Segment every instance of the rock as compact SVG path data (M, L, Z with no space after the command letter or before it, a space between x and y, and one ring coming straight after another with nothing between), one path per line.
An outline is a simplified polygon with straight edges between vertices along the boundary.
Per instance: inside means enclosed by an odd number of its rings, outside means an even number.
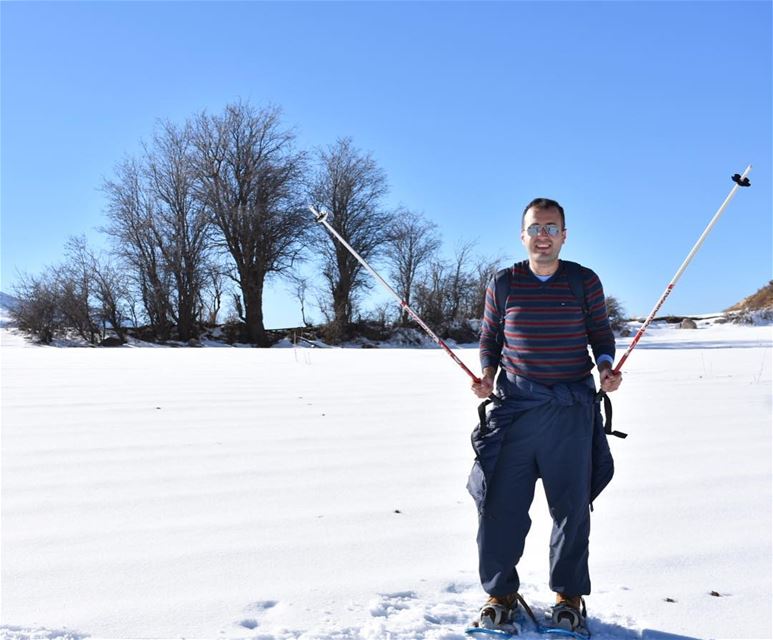
M688 318L683 318L680 324L680 328L683 329L697 329L697 324L692 319Z
M118 347L123 346L124 342L119 338L115 336L109 336L102 340L99 344L100 347Z

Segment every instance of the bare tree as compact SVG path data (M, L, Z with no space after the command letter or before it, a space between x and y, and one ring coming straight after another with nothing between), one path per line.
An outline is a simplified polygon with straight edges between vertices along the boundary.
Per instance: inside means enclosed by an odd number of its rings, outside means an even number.
M309 292L309 278L296 274L292 274L288 277L290 289L294 296L299 301L302 322L305 327L309 327L311 325L306 316L306 304Z
M378 304L372 309L368 315L369 320L376 323L380 328L385 329L392 325L395 320L399 320L399 313L403 309L399 309L393 300L388 300Z
M386 176L370 155L361 152L353 146L351 139L344 138L326 149L319 149L317 153L317 170L310 188L310 199L316 207L328 213L327 222L368 262L379 256L391 234L392 214L384 209L382 200L388 190ZM353 255L320 226L314 242L322 256L322 270L332 302L332 319L327 328L327 338L332 342L339 342L349 337L358 293L370 286L362 267Z
M63 321L67 327L73 330L82 338L92 344L98 343L99 329L99 314L92 304L93 294L93 265L84 236L70 238L65 246L66 261L56 271L55 280L58 291L58 308L63 317Z
M225 288L226 270L220 265L210 260L205 268L205 287L200 293L200 303L201 307L204 311L204 319L210 325L216 325L222 307L223 297L226 293Z
M458 245L452 261L433 259L415 287L415 309L426 322L443 334L448 335L448 330L453 327L470 329L467 320L482 318L486 286L497 270L501 258L472 257L473 242L468 241Z
M390 237L386 245L385 253L390 269L390 277L396 292L407 305L411 306L416 281L422 270L435 257L440 245L440 238L437 232L437 226L419 215L406 210L401 210L396 213ZM401 310L400 323L405 325L409 319L406 310Z
M44 274L37 276L26 274L19 274L19 278L13 288L17 302L10 311L11 316L19 329L32 335L39 341L45 344L50 344L56 336L64 330L64 325L59 308L59 298L54 269L48 269Z
M114 266L97 258L87 244L84 236L70 238L65 246L65 260L56 266L47 268L40 276L21 275L16 289L19 305L12 311L20 328L31 333L43 342L49 343L57 336L67 336L74 333L91 344L97 344L103 336L101 329L107 321L121 338L125 335L122 326L126 306L124 280Z
M479 256L474 266L472 273L471 294L469 318L477 319L481 319L484 313L486 288L499 269L499 265L503 262L503 257L489 258Z
M172 318L172 279L165 265L164 254L159 242L160 232L156 227L158 203L144 177L142 168L136 159L125 160L117 166L115 179L105 181L103 188L108 198L107 212L108 225L102 230L114 239L115 253L126 263L130 277L140 296L143 309L158 339L165 340L171 338Z
M615 331L620 331L625 327L626 319L626 312L620 300L614 296L608 295L605 300L607 312L611 328Z
M93 277L93 295L99 307L101 316L105 325L109 325L122 342L126 341L127 329L125 325L126 321L132 317L129 305L129 289L128 280L125 273L109 260L101 261L95 258Z
M447 263L439 259L432 259L423 278L416 284L415 297L416 302L414 308L419 316L431 327L438 331L449 324L447 291L450 268Z
M469 318L471 291L473 287L473 278L470 271L470 263L472 250L475 244L474 240L459 243L457 247L453 261L450 266L446 287L447 321L452 322L462 321Z
M151 143L143 145L144 153L140 159L127 159L117 167L115 180L105 182L104 189L108 196L108 217L110 222L105 230L114 240L117 253L127 265L141 297L146 314L158 338L164 340L171 337L172 327L176 326L178 339L187 340L196 337L202 314L201 294L204 287L210 241L208 236L209 220L203 205L197 198L191 129L188 125L179 127L169 122L161 122L155 131Z
M196 336L202 313L201 294L204 287L207 262L209 221L203 204L196 198L193 150L190 126L178 127L169 122L163 122L155 132L152 146L145 148L145 174L150 192L155 201L154 216L150 229L163 259L163 268L173 283L171 312L180 340L188 340Z
M128 279L123 271L117 268L109 259L96 255L88 245L85 236L71 237L66 246L68 271L79 275L87 283L90 311L96 328L102 322L103 328L108 324L122 342L125 341L126 331L124 324L130 313L128 308L129 290Z
M279 109L269 108L258 110L245 103L227 105L223 115L200 114L193 123L199 193L215 227L220 242L232 258L244 305L244 315L250 340L260 345L267 345L269 341L265 331L262 307L264 286L268 276L286 272L298 257L308 231L310 218L303 205L302 183L305 169L305 156L293 148L295 134L280 127Z

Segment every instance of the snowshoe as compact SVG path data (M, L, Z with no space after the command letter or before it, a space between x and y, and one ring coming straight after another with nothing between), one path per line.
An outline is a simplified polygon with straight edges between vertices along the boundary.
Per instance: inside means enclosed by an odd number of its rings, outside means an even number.
M580 596L573 597L569 597L559 594L556 603L552 608L550 612L551 621L554 628L566 631L580 636L589 637L586 621L587 612L584 600Z
M496 635L504 637L510 637L517 636L521 631L520 616L518 610L519 597L517 592L506 596L491 596L481 608L478 617L467 631L471 635L479 634L484 635Z

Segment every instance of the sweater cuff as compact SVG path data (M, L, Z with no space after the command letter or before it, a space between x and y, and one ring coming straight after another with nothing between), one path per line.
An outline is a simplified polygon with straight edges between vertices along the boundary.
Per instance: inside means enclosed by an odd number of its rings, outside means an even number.
M605 354L603 354L598 357L597 362L597 366L601 365L603 362L607 362L611 365L609 366L614 366L614 360L611 355Z

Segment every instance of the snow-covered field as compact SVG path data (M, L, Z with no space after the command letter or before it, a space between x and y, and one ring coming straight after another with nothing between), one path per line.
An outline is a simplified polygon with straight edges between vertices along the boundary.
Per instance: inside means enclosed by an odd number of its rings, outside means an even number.
M464 484L473 458L468 435L477 418L466 376L438 349L93 349L25 348L22 339L2 329L2 636L9 638L289 638L462 640L464 627L485 598L476 580L476 512ZM631 434L626 441L612 439L618 474L594 507L591 558L594 592L587 600L594 638L771 638L771 328L702 324L696 331L663 326L650 329L626 365L624 387L614 395L616 427ZM549 521L543 497L538 493L522 571L524 597L540 606L553 597L546 586ZM475 348L457 351L475 369Z

